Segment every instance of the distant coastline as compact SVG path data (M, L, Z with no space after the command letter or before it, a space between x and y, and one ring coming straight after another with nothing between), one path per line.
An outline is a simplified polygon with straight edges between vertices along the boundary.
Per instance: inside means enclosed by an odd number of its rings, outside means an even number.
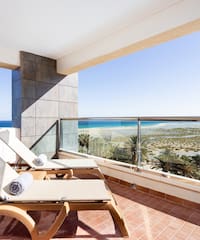
M0 121L0 128L5 127L12 127L12 121L6 120L4 121Z

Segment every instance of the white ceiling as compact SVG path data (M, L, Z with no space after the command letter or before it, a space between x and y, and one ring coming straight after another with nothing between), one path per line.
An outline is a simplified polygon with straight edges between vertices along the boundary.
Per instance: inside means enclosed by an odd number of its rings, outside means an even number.
M135 41L146 39L141 34L143 31L149 37L157 33L162 32L162 28L164 23L165 30L200 18L200 0L0 0L0 62L15 65L19 65L19 51L25 51L52 58L57 59L58 61L60 72L67 72L67 69L73 68L78 65L132 44ZM156 16L165 17L165 23L160 22L160 29L155 29L153 20ZM171 16L165 15L171 11L173 15ZM148 31L152 28L152 32ZM154 25L150 26L149 23Z

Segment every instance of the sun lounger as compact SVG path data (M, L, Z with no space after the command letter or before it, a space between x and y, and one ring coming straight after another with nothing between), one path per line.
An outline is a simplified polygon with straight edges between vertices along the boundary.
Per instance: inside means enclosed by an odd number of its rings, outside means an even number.
M96 174L100 178L104 178L103 175L98 167L96 163L93 159L85 158L87 159L51 159L47 160L43 166L40 166L36 165L34 161L37 157L34 153L21 142L17 137L13 136L11 136L8 130L1 130L0 133L0 139L9 147L21 158L33 169L36 170L44 170L49 174L63 174L68 173L68 177L70 178L73 174L74 170L75 171L82 174L83 173ZM5 160L8 161L8 159Z
M54 236L57 231L64 221L70 210L109 210L115 224L119 229L123 237L128 237L128 232L125 223L113 198L110 192L106 186L104 180L100 179L74 180L33 180L33 181L27 190L16 196L10 194L8 190L9 185L18 175L7 163L0 159L0 215L9 216L15 218L24 224L31 236L32 240L47 240ZM36 222L34 220L28 213L28 211L49 211L55 210L59 212L56 219L46 233L39 234Z

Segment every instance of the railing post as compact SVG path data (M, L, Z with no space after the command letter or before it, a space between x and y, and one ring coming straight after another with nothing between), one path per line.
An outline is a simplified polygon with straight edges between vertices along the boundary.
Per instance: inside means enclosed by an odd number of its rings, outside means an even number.
M140 167L141 165L141 122L140 118L138 118L137 131L137 166Z
M61 132L60 131L61 119L58 119L56 122L56 155L57 155L60 148L61 135L60 134Z

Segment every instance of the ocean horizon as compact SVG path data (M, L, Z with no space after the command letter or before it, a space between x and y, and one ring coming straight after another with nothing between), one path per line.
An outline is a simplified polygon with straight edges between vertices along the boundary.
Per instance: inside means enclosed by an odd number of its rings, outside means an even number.
M136 127L137 125L137 121L123 120L79 120L78 123L78 128L82 129L83 128L104 128L121 127ZM5 121L0 121L0 127L12 127L12 121L10 120L3 120ZM149 121L147 121L142 123L143 126L148 126L160 124L165 122L159 121L155 122Z
M79 129L96 128L100 128L129 127L137 127L138 122L137 121L125 120L97 120L93 119L91 120L79 120L78 123L78 127ZM200 127L200 122L193 122L195 123L184 121L185 122L169 121L141 121L141 126L144 127L159 127L177 128L178 126L181 127ZM13 127L13 122L10 120L2 120L4 121L0 121L0 128L5 127Z
M104 128L121 127L136 127L137 125L137 121L123 120L79 120L78 123L78 128L82 129L83 128ZM12 121L10 120L3 120L5 121L0 121L0 127L12 127ZM163 122L146 122L144 123L141 124L145 126L154 125Z
M79 129L90 128L115 128L120 127L118 128L131 127L136 128L138 124L139 123L135 120L97 120L93 119L91 120L79 120L78 123L78 127ZM141 127L144 128L199 128L200 126L200 122L180 121L141 121Z
M138 123L137 121L133 120L134 121L128 120L79 120L78 123L78 127L79 129L88 128L105 128L122 127L136 127ZM158 124L162 124L165 122L161 121L153 121L155 122L149 121L144 121L146 122L142 122L142 126L154 126Z
M3 127L12 127L12 121L10 120L0 120L0 128Z

